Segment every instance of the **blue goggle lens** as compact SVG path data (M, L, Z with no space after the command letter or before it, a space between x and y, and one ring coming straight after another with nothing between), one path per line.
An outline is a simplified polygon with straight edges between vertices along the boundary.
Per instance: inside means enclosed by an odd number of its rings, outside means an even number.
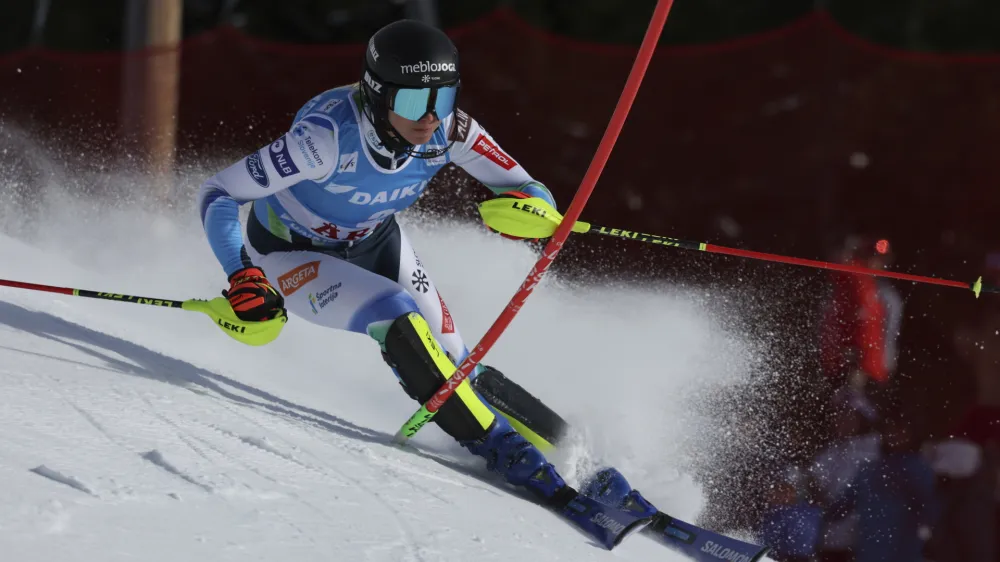
M432 88L411 89L407 88L399 88L394 97L392 111L405 118L416 121L420 119L430 111L434 112L439 119L443 119L453 112L458 90L458 86L435 87L437 93L434 105L431 107L429 101L432 94Z

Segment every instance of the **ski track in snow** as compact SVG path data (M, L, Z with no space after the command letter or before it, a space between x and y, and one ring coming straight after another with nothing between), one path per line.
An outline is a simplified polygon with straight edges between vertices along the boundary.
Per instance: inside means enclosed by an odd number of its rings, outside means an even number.
M25 559L47 559L47 553L60 552L63 559L73 559L73 544L82 538L75 527L90 516L74 516L78 512L122 511L111 518L126 517L128 503L142 502L155 511L184 509L168 505L207 505L209 496L220 496L228 520L251 517L248 513L267 521L268 535L281 534L266 540L270 552L293 546L308 558L320 559L332 552L354 553L342 559L421 561L465 558L469 549L449 547L459 537L480 547L480 559L499 559L503 556L489 550L501 541L488 541L481 536L425 523L423 513L445 522L460 518L467 501L456 495L473 489L520 504L503 510L483 509L482 525L513 510L540 510L474 477L453 474L437 462L375 441L374 432L366 431L362 441L329 430L339 426L321 418L292 412L286 405L244 400L228 389L209 390L170 386L139 377L132 385L113 368L85 368L75 356L82 348L72 344L70 357L53 358L56 352L23 354L31 369L3 371L0 388L5 396L19 396L18 407L2 415L1 437L14 445L0 449L3 464L9 466L25 458L36 463L27 470L44 479L35 495L57 497L62 523L35 530L36 543L22 524L17 537L11 535L9 525L0 525L0 542L24 548ZM234 560L257 550L265 540L243 537L223 546ZM58 485L102 502L106 506L87 505L52 488ZM196 545L208 545L217 523L211 522L208 528L194 532ZM17 424L41 434L7 440ZM68 540L41 543L55 529ZM6 346L5 359L18 355L16 344ZM513 531L516 540L531 529L521 516L525 529ZM286 501L290 506L272 510L267 504ZM350 427L347 434L358 437L358 428ZM584 537L569 536L584 545ZM35 338L23 335L8 340Z
M201 482L177 468L166 459L163 456L159 451L151 450L139 455L144 459L156 466L199 488L208 493L212 493L214 491L212 487Z
M93 491L83 483L82 483L71 476L67 476L57 471L51 469L43 465L30 469L30 471L56 482L66 485L90 495L94 495Z
M449 561L682 560L679 556L643 537L634 537L609 554L553 514L524 500L520 492L506 487L430 425L406 450L389 445L391 434L417 405L404 397L374 352L357 353L358 339L337 344L338 335L293 321L276 344L252 350L227 340L202 316L0 288L0 479L0 552L19 562L117 560L212 562L255 560ZM117 277L59 263L61 259L0 235L0 262L14 264L12 275L44 283L56 279L45 272L59 271L61 281L86 288L114 287ZM135 284L135 294L177 294L172 282L140 271L126 257L120 273ZM525 249L482 237L476 243L493 244L516 264L527 264ZM466 309L460 288L439 276L442 293L460 294L451 309L458 319ZM478 335L495 314L484 313L469 321L468 334ZM481 250L447 232L436 239L440 244L459 243ZM493 285L504 301L517 281ZM497 276L489 259L479 258L483 276ZM555 310L571 314L580 305L555 302ZM432 265L434 252L423 252L422 259ZM187 251L190 239L173 242ZM684 491L697 504L697 491ZM530 320L515 322L515 332ZM585 311L578 323L590 322Z

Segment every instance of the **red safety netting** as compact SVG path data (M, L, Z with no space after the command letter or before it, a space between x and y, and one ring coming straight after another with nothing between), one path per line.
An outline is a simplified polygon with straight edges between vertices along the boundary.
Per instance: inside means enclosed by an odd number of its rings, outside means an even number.
M917 202L934 201L930 227L937 230L986 218L992 177L990 154L1000 139L1000 58L919 55L877 47L845 32L821 12L781 29L719 45L659 49L593 204L601 216L628 216L631 226L657 231L672 229L692 218L729 214L744 226L780 207L784 224L810 230L848 209L859 223L890 213L912 213ZM580 180L612 110L635 51L633 47L594 45L552 36L502 10L452 33L462 53L464 88L462 102L527 168L567 198ZM242 151L266 142L289 125L289 119L305 100L324 89L357 79L362 46L298 46L261 41L227 28L202 34L183 42L178 144L182 157L227 149ZM123 54L77 54L42 50L17 52L0 57L0 113L22 124L61 131L67 143L88 142L103 146L112 141L122 101ZM159 56L154 52L128 56Z
M627 124L583 218L593 222L804 257L824 258L828 234L840 229L877 227L894 242L906 271L974 281L984 252L997 242L990 214L999 204L992 157L1000 143L1000 58L923 55L878 47L846 32L820 11L781 29L715 46L660 47L652 62ZM566 203L578 185L610 117L637 48L588 44L554 36L529 25L502 9L460 29L450 30L461 52L463 81L462 106L481 121L510 153ZM271 43L224 27L183 42L178 142L182 163L224 151L233 156L265 144L286 129L299 106L324 89L357 80L364 46L304 46ZM0 56L0 118L42 131L66 145L99 152L113 147L120 112L124 54L86 54L30 50ZM973 298L929 288L914 292L909 307L930 306L939 322L905 330L918 334L919 346L949 346L944 320L956 320L951 299ZM148 51L127 57L163 56Z

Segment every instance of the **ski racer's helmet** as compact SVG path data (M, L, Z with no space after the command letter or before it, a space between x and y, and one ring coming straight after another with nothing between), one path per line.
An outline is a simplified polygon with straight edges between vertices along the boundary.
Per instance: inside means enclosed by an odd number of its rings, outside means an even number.
M405 118L416 121L430 112L442 120L454 111L460 85L457 48L443 31L417 20L400 20L384 26L372 36L367 46L360 88L363 111L373 126L382 144L391 151L424 158L440 156L448 150L447 146L419 152L394 129L387 118L390 110Z

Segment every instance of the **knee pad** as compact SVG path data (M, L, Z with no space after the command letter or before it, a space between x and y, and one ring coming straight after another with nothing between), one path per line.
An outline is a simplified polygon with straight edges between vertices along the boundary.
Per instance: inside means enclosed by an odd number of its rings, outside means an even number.
M423 404L430 399L443 383L456 372L456 367L445 351L436 340L430 327L419 313L411 312L394 319L381 338L384 359L395 372L409 396ZM491 409L476 395L467 379L458 388L455 393L435 415L434 420L444 431L459 441L476 440L486 434L496 417Z

